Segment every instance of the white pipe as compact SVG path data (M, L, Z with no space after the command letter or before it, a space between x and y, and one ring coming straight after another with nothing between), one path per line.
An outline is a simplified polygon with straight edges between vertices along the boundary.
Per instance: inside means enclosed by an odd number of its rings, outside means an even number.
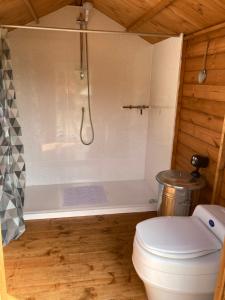
M165 38L174 37L178 37L178 35L174 35L161 33L143 33L137 32L117 31L98 30L82 29L65 28L53 27L34 26L20 25L0 25L0 28L4 28L21 29L41 30L52 31L58 31L76 33L82 33L80 32L86 33L105 34L111 34L130 35L136 35L148 37L156 37Z

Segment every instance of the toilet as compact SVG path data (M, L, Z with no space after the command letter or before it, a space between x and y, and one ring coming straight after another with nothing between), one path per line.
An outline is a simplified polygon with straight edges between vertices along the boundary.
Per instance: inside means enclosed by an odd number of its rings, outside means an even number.
M132 258L135 269L138 275L144 283L148 299L153 300L213 300L213 298L220 261L220 254L225 236L225 208L214 205L198 205L191 217L160 217L149 219L137 224L133 247L133 253Z

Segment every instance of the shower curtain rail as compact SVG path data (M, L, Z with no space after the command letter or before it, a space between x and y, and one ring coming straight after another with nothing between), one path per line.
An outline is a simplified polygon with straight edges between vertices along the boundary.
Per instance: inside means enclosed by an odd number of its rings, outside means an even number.
M160 33L144 33L138 32L118 31L99 30L83 29L66 28L54 27L49 27L37 26L17 25L0 25L0 28L19 29L37 30L52 31L66 32L77 33L82 33L101 34L112 34L117 35L115 34L124 35L137 35L145 37L157 37L162 38L176 37L180 36L175 34L174 35L170 34Z

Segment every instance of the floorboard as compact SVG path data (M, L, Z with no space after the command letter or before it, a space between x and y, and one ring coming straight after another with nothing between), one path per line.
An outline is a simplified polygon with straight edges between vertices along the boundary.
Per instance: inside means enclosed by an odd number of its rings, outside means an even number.
M131 259L132 251L132 245L135 229L135 225L142 220L155 216L155 212L147 213L123 214L101 216L29 221L26 224L27 228L24 234L19 240L11 242L11 244L4 249L8 292L19 299L34 300L114 300L146 300L144 288L133 267Z

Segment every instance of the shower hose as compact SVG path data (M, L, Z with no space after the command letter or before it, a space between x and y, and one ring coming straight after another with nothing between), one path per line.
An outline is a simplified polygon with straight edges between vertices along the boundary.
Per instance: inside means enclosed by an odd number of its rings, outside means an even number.
M90 87L89 72L89 68L88 49L88 40L87 33L85 33L85 51L86 57L87 75L87 82L88 100L88 113L91 130L91 136L89 141L85 141L83 137L84 123L85 111L85 107L82 107L82 113L80 131L80 138L81 142L85 145L91 145L94 141L95 136L94 135L94 128L92 119L91 106ZM82 72L83 72L83 38L80 39L80 43L82 43L81 50L81 79L84 79ZM85 21L85 29L87 29L87 25ZM81 34L81 38L83 36L82 35L84 34Z

